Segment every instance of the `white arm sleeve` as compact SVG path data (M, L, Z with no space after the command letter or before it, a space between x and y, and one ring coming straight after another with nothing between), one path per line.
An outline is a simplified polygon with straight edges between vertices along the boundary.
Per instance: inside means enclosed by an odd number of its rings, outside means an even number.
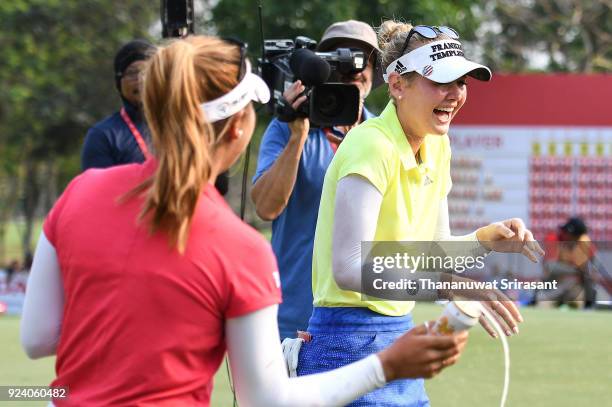
M60 335L64 302L64 292L58 259L55 249L45 236L44 232L41 232L30 273L26 290L26 294L21 322L21 342L25 351L30 358L38 358L55 354Z
M451 234L448 211L448 201L446 197L440 201L436 229L434 235L434 241L447 242L464 242L460 245L450 244L444 245L445 250L448 255L460 255L469 252L478 255L483 255L490 252L480 244L476 235L476 231L466 235L458 236L452 236Z
M384 371L378 355L371 355L361 360L334 370L318 374L289 378L283 358L277 326L277 306L273 305L239 318L229 319L226 323L227 346L233 379L239 403L242 407L255 406L277 407L284 406L298 407L307 406L341 406L369 392L385 385Z
M438 214L436 228L434 235L434 241L440 241L450 239L451 235L450 225L448 211L448 201L446 197L440 201Z
M379 190L365 178L357 175L350 175L339 180L336 192L332 250L332 265L333 275L337 285L344 290L361 291L361 242L374 240L381 205L383 196Z

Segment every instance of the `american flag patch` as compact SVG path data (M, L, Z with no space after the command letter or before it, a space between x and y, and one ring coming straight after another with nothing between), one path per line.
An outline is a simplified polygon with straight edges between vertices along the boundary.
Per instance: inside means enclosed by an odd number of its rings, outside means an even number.
M422 73L424 77L426 77L430 76L433 72L433 67L430 65L428 65L424 67Z

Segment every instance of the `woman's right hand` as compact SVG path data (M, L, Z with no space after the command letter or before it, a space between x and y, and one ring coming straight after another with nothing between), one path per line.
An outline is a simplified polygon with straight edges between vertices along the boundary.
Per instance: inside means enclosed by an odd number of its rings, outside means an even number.
M431 378L438 374L443 368L453 365L459 358L467 342L468 332L464 331L454 335L434 335L429 332L425 325L419 325L397 339L390 347L377 354L381 361L387 382L403 378ZM430 321L430 327L434 323Z

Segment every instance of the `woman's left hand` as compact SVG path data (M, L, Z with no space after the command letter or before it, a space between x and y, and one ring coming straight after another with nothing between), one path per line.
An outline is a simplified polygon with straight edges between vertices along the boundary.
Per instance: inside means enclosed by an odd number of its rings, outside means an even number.
M524 222L519 218L513 218L498 222L492 223L477 230L476 235L480 243L487 249L499 252L517 253L521 253L535 263L538 262L536 255L543 256L544 252L536 240L535 240L531 231L526 228Z
M523 322L523 317L513 301L507 299L505 300L481 301L481 305L486 308L495 319L507 337L519 333L518 324L519 323ZM497 334L492 324L485 317L483 313L478 321L491 337L497 338Z
M462 289L440 290L438 292L439 297L452 301L456 300L469 301L477 301L481 303L495 319L504 333L508 336L518 332L518 324L523 322L523 318L517 306L508 296L498 289L484 289ZM459 286L463 285L468 286L476 281L470 278L457 275L447 275L443 274L440 281L455 283ZM492 324L483 315L479 318L479 322L491 337L496 338L497 334Z

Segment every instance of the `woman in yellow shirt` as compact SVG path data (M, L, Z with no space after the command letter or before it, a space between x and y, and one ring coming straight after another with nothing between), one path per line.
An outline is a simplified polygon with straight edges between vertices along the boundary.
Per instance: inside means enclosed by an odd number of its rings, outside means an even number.
M389 86L390 102L380 116L369 120L351 131L340 146L326 174L320 206L314 245L313 264L313 291L315 307L309 325L307 339L300 352L297 369L298 375L325 371L360 359L383 348L404 332L414 327L410 313L415 304L411 301L372 300L361 295L361 241L429 241L452 240L462 241L466 250L476 254L484 254L490 250L492 241L518 242L519 250L534 261L541 250L520 219L511 219L489 225L466 236L452 237L449 229L447 197L451 187L450 170L450 146L447 134L450 123L465 102L467 97L466 76L487 82L491 77L490 70L465 58L458 34L448 27L414 26L388 21L381 26L379 37L381 43L384 78ZM351 406L429 406L422 379L396 381L355 401ZM518 331L517 323L523 319L513 303L495 301L489 305L498 316L508 335Z

